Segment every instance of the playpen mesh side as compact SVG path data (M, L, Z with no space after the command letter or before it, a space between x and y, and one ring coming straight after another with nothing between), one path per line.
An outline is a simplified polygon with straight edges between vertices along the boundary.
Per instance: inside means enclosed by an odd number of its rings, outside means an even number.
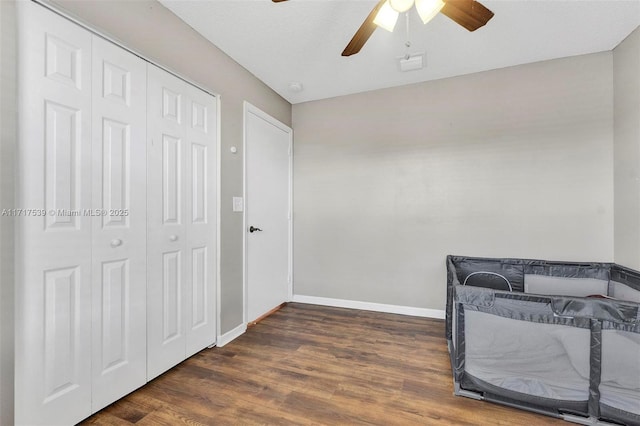
M524 273L522 260L516 259L500 259L478 258L448 255L446 260L447 266L447 292L446 315L446 336L448 340L452 340L453 332L452 328L453 322L453 290L455 286L464 283L471 286L513 291L521 293L524 289Z
M640 272L632 270L616 264L612 266L610 276L611 274L608 295L614 298L624 300L640 303Z
M599 388L600 398L600 411L603 416L628 424L640 425L640 322L633 321L625 323L604 321L602 333L602 346L601 379Z
M590 354L591 338L589 321L556 316L548 299L478 288L458 286L456 290L455 299L457 306L456 331L453 345L456 379L465 388L500 396L534 406L569 410L586 414L590 391Z
M634 289L625 284L614 281L610 281L607 294L613 298L622 300L631 301L636 303L640 303L640 291Z
M587 401L589 397L589 376L590 330L573 326L516 320L495 315L467 309L465 321L466 361L465 372L475 377L500 388L522 394L563 401Z
M582 263L570 264L544 263L536 264L526 264L524 268L524 292L531 294L558 295L562 296L585 297L592 295L607 295L610 276L610 264L586 264Z

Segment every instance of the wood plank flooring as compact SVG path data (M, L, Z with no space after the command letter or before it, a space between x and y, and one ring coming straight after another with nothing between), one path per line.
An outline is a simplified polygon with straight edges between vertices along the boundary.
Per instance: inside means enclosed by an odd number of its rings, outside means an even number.
M116 425L275 425L284 424L307 425L362 425L567 425L563 421L485 402L454 396L443 321L381 313L298 304L287 304L223 348L206 349L119 401L88 418L83 424Z

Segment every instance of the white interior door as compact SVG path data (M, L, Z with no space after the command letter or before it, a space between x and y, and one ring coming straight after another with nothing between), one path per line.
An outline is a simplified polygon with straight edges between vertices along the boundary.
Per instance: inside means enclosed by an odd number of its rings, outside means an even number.
M291 298L291 197L291 164L292 132L290 128L251 105L245 103L245 177L246 273L247 322L254 321Z
M19 186L17 206L31 210L29 215L16 218L17 230L17 281L15 382L16 424L73 424L91 414L91 217L80 213L91 208L91 35L83 29L31 2L18 2L19 21L20 99Z
M92 411L96 411L146 383L146 118L146 63L134 55L98 37L93 35L93 132L93 230L92 235L93 283Z

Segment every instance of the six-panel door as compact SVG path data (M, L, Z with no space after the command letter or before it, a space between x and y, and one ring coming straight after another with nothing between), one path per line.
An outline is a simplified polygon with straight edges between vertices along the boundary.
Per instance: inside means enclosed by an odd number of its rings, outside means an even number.
M93 148L92 163L93 184L92 193L92 296L92 387L92 411L96 411L146 383L146 177L146 63L141 59L94 35L93 38L92 144Z
M147 368L147 378L150 380L185 358L185 325L187 302L184 297L186 282L186 267L188 263L186 247L185 207L186 199L185 191L186 183L185 179L186 163L185 155L186 133L185 129L186 83L170 76L156 67L148 66L148 119L149 129L147 149L148 165L148 247L147 260L148 280L147 345L148 349Z
M217 212L217 147L216 143L218 131L217 124L217 105L213 97L188 84L186 88L187 100L186 147L187 168L186 179L187 183L186 224L186 237L190 260L187 272L187 288L186 299L188 304L186 326L186 358L206 347L214 343L216 334L216 302L215 285L217 274L216 266L217 252L216 224Z
M148 251L147 259L148 273L148 356L147 371L149 380L215 341L216 328L215 309L216 250L215 217L216 170L215 166L216 144L216 104L214 98L150 64L148 68L148 118L149 130L147 150L148 154Z
M18 265L16 269L17 284L15 380L16 424L72 424L91 414L91 217L76 213L91 208L91 35L79 27L31 2L18 2L20 33L20 81L21 111L19 119L19 186L17 207L27 209L23 216L16 217Z

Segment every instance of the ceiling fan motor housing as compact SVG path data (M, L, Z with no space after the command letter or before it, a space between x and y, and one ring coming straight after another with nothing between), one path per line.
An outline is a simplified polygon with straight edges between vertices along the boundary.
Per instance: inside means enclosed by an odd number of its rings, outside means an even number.
M390 6L397 12L402 13L407 11L413 6L414 2L414 0L389 0Z

